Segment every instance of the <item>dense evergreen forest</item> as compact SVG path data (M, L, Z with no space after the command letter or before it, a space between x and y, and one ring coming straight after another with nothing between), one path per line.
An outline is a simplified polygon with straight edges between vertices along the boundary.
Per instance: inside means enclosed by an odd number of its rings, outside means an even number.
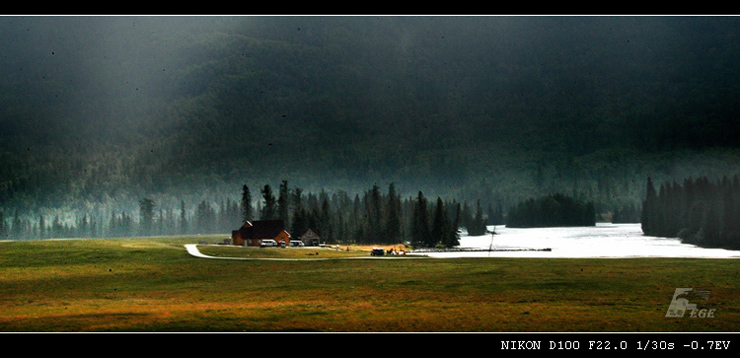
M0 17L0 207L6 232L48 226L54 233L88 229L104 236L140 230L142 199L152 200L156 233L205 231L228 232L233 226L226 215L238 202L243 183L273 183L284 179L309 194L363 199L369 187L393 184L407 206L423 191L434 208L438 196L449 212L459 202L473 213L479 205L490 223L502 221L504 213L521 201L558 192L594 204L597 214L640 205L645 196L645 177L667 182L681 178L740 174L739 124L740 22L736 17L436 16L282 16L142 17L138 16ZM329 208L349 219L348 206L329 200ZM252 206L266 204L255 194ZM195 231L199 220L207 227ZM200 219L213 214L218 220ZM187 221L187 230L177 227Z
M610 221L615 224L634 223L640 223L641 219L641 204L636 205L631 203L630 205L626 205L619 208L615 208L612 213L612 217Z
M642 219L641 218L643 232L647 235L665 237L678 237L684 242L706 247L717 247L733 249L740 249L740 222L739 217L740 211L740 179L736 176L731 178L725 177L720 180L712 181L705 177L685 179L681 185L676 182L664 182L657 191L651 179L647 181L647 195L643 204Z
M596 223L596 214L593 202L583 202L559 193L541 197L536 199L531 198L516 205L511 208L506 217L506 226L518 228L539 227L589 226L594 226Z
M63 224L57 216L51 221L40 215L36 221L25 220L16 213L6 220L4 212L0 211L0 237L20 239L83 237L112 237L166 235L189 235L226 232L230 229L238 229L245 221L262 220L282 220L293 237L298 237L309 228L320 234L322 244L393 244L407 242L416 247L451 247L459 245L460 229L485 230L485 218L478 204L474 213L467 203L443 202L440 197L434 202L429 202L421 191L414 197L402 198L391 183L386 194L376 185L361 195L351 196L342 190L332 194L323 191L317 194L304 192L302 188L290 188L287 181L281 181L277 195L268 183L259 190L261 200L255 201L248 185L243 186L240 201L227 200L216 207L205 201L199 203L193 214L189 215L183 201L179 210L157 209L157 203L148 198L140 199L138 214L112 212L108 221L102 222L86 216L72 224Z

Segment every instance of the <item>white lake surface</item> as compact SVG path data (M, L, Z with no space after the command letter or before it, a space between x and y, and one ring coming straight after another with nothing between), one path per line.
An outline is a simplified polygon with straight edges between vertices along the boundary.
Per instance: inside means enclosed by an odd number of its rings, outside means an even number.
M683 243L678 239L653 237L643 235L640 224L620 224L600 223L593 227L533 228L526 229L508 228L504 226L488 227L496 232L492 240L491 235L473 236L461 235L460 248L506 250L518 249L535 250L548 248L552 251L495 251L428 253L430 257L529 257L552 258L617 258L640 257L677 257L700 258L740 258L740 251L732 250L703 248Z

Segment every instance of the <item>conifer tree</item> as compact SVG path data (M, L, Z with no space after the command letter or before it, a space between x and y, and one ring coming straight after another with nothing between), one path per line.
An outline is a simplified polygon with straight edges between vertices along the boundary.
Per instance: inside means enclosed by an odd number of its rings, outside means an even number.
M241 205L241 211L242 221L245 222L249 221L253 219L253 214L252 199L250 191L247 185L245 184L242 189L242 193L240 207Z
M456 206L456 210L455 217L448 229L444 239L443 245L448 248L460 245L459 226L460 214L461 210L459 202Z
M335 243L333 222L331 216L331 211L329 201L325 196L322 200L320 211L318 212L319 229L322 235L322 241L329 243Z
M38 234L39 238L46 238L46 226L45 219L43 215L39 215L39 221Z
M65 237L64 226L59 216L55 216L55 218L52 224L52 236L58 238Z
M386 214L386 232L384 236L389 243L397 243L401 241L401 212L400 199L396 193L395 187L392 182L389 186L387 203Z
M139 201L140 207L140 233L143 235L151 235L153 227L154 219L154 209L156 205L154 201L148 198L145 198Z
M276 219L277 215L276 206L276 201L271 189L270 185L265 185L261 192L263 196L264 202L261 212L260 216L261 220L272 220Z
M0 238L4 238L7 234L7 223L6 225L4 214L2 210L0 210Z
M485 221L483 216L482 210L479 199L476 204L476 212L469 225L468 230L469 235L474 236L478 236L486 234L486 228Z
M11 236L16 239L20 238L22 233L23 233L22 223L18 209L16 209L12 220L12 225L10 230L11 232Z
M651 178L648 176L646 187L646 197L642 204L643 209L641 217L641 224L643 232L647 235L652 235L654 232L654 213L655 207L657 203L657 196L656 191Z
M188 225L185 206L184 200L181 200L180 219L179 230L180 234L184 234L188 233Z
M429 238L429 240L424 244L428 247L432 247L442 243L447 240L444 239L447 232L447 218L443 202L439 196L438 198L435 207Z
M196 206L194 214L194 229L196 233L205 233L204 230L205 227L208 223L209 218L208 217L208 211L210 210L210 206L203 200Z
M289 195L288 182L285 180L283 180L280 185L279 190L279 194L277 202L278 219L283 220L283 221L287 228L289 225L289 206L290 200Z
M290 225L291 235L296 238L303 234L308 228L307 213L303 205L302 194L303 190L300 188L294 188L291 195L292 206L293 208L291 217L292 216Z
M422 192L418 191L417 200L414 209L411 232L412 240L412 245L416 247L425 247L429 240L430 234L427 206L427 202Z
M373 185L372 189L366 196L366 211L367 215L366 230L366 235L368 235L367 241L383 243L388 243L384 236L385 230L383 226L382 205L382 199L378 185Z

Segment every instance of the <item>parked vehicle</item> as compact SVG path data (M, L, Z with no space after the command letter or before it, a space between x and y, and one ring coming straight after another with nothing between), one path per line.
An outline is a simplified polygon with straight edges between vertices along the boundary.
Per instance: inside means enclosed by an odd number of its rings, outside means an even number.
M385 254L384 249L380 248L373 248L371 252L371 256L381 256Z
M275 240L269 239L264 239L266 240L261 240L260 245L260 247L267 247L278 246L278 244Z
M290 246L301 247L305 246L305 245L302 241L298 240L292 240L294 241L290 241Z

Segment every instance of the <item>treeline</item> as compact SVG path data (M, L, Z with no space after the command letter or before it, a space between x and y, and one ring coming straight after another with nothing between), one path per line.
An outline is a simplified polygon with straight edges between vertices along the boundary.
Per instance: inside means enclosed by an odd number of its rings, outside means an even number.
M246 221L281 219L293 237L301 236L309 228L318 232L323 243L362 244L392 244L408 242L417 247L450 246L459 245L459 230L467 230L470 235L483 235L486 231L486 223L501 221L500 208L494 209L489 208L490 214L484 214L479 201L472 207L466 202L444 201L440 198L430 202L420 190L414 197L402 198L392 183L385 193L376 185L363 193L352 196L345 191L312 193L297 187L289 188L287 181L282 181L276 193L270 185L264 185L254 195L247 185L243 185L240 200L226 199L217 203L202 201L193 208L188 208L183 200L176 209L166 206L160 208L154 200L147 198L140 199L138 213L112 212L109 217L102 220L89 215L66 221L57 216L50 220L41 214L35 221L18 214L6 215L0 210L0 237L15 240L46 238L155 236L160 235L187 235L229 233L238 228Z
M392 183L384 194L376 184L364 193L351 196L346 191L339 191L330 195L322 190L319 194L306 193L300 188L289 189L287 181L282 181L276 196L268 184L260 190L261 198L253 209L249 204L252 197L250 189L245 185L242 192L242 221L251 220L283 220L292 236L299 238L308 228L318 232L322 242L330 244L338 243L347 244L394 244L402 242L409 242L416 247L431 247L440 245L451 247L459 244L459 228L467 226L474 226L481 212L473 216L467 205L461 205L455 202L444 202L438 197L435 203L430 203L420 190L415 197L402 199Z
M203 201L193 209L187 208L183 201L177 209L157 208L157 203L146 197L139 202L139 213L132 213L128 211L112 212L106 219L85 214L81 217L70 219L56 215L52 218L39 214L34 220L19 214L17 210L10 216L0 209L0 238L14 240L57 238L94 238L173 235L193 235L225 232L222 228L236 227L240 225L238 217L239 207L238 203L228 200L217 205Z
M506 223L507 227L521 228L536 227L582 226L595 226L595 208L593 202L586 202L574 199L559 193L553 195L543 196L539 198L531 198L521 202L510 209L506 218Z
M683 242L706 247L720 247L734 249L740 248L740 221L737 216L740 212L740 178L735 176L730 179L726 177L716 181L712 181L705 177L685 179L682 185L675 182L665 182L656 190L652 180L648 177L646 198L643 203L641 222L643 231L646 235L664 237L679 237Z
M625 205L619 208L614 209L611 221L613 224L634 223L640 223L641 217L641 208L632 204L628 205Z

